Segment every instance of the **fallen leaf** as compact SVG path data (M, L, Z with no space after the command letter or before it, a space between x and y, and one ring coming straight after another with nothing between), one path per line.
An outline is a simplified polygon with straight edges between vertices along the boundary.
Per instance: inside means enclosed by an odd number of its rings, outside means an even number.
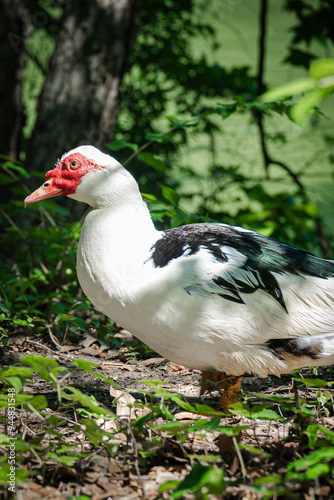
M189 369L184 366L173 362L169 362L167 368L167 372L174 371L172 372L176 372L184 370L188 370Z
M191 421L200 419L201 417L197 414L196 414L189 412L180 412L175 414L175 418L178 420L191 420Z
M130 405L134 404L136 400L132 395L121 390L118 390L111 386L110 387L110 395L115 398L117 398L116 415L120 417L137 418L137 417L133 415L132 409Z

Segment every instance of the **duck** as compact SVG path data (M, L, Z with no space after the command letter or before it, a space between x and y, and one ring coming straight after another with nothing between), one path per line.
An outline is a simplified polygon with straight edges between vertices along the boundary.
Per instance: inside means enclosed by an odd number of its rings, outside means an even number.
M185 367L202 371L202 391L207 389L209 383L218 384L223 393L220 404L223 411L228 411L229 405L238 401L243 374L251 374L261 377L276 376L309 366L327 366L334 363L334 261L320 258L312 254L250 230L221 223L208 222L189 224L162 231L157 230L134 177L113 157L90 145L83 145L65 153L52 169L45 174L45 183L25 199L25 206L60 195L88 204L91 208L82 226L77 253L77 273L80 286L95 308L123 327L163 357Z

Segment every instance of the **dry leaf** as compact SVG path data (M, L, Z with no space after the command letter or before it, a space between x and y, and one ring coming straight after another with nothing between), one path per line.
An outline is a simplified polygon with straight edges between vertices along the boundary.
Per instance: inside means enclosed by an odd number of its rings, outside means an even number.
M173 371L171 372L176 372L184 370L189 370L184 366L173 362L169 362L167 368L167 372Z
M175 418L178 420L191 420L191 421L200 419L201 417L197 414L196 414L189 412L180 412L175 414Z

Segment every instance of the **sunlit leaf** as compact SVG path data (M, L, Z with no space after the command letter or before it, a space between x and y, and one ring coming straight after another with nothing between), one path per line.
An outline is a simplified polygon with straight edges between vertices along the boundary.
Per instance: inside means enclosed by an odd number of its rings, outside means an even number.
M315 89L317 85L316 81L312 78L306 77L302 77L304 78L297 79L275 87L265 92L259 99L264 102L268 102L275 101L279 99L290 97L294 95L306 92Z
M309 111L314 109L323 99L329 92L329 89L315 88L307 93L299 99L297 103L292 107L291 112L291 117L297 124L301 124Z
M308 386L309 387L331 387L333 384L334 386L334 381L328 381L324 379L320 379L304 378L294 377L293 379L298 382L300 382Z
M319 59L319 60L312 62L312 63L309 70L311 76L316 79L320 79L330 75L334 75L334 59Z
M289 464L287 467L289 471L300 471L305 470L312 466L321 462L328 462L334 459L334 447L324 447L310 453L305 457L296 460Z
M272 455L254 446L243 444L239 444L239 448L242 449L244 449L255 455L270 457Z

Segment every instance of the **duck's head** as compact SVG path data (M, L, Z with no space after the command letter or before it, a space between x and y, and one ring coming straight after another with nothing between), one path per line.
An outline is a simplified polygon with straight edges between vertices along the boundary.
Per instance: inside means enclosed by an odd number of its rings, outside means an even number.
M25 206L45 199L61 195L65 195L77 200L87 203L93 207L117 205L123 200L139 194L138 185L129 172L115 159L92 146L81 146L63 155L56 165L54 169L47 172L45 176L46 181L35 191L24 200Z

